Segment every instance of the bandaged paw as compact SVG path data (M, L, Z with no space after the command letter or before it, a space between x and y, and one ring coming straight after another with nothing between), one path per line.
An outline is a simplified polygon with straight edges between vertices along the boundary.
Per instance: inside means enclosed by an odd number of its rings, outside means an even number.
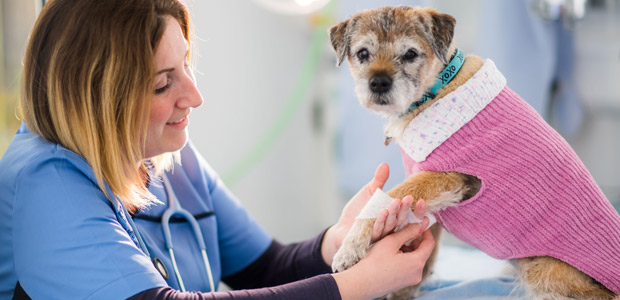
M372 196L364 207L360 212L356 218L359 219L374 219L378 216L379 212L385 209L388 209L390 204L394 199L388 195L379 188L378 187ZM410 223L416 223L420 224L424 221L415 216L415 215L410 209L409 214L407 219L395 229L396 232L400 230ZM423 216L429 217L429 225L426 229L432 225L436 222L436 218L431 213L427 213Z

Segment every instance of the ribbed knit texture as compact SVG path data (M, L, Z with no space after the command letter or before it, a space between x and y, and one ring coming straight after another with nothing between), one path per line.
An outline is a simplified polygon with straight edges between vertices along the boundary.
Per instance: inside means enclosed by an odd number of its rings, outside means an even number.
M581 161L565 140L542 119L533 108L506 86L483 110L430 153L426 159L418 163L408 156L405 148L416 145L401 145L407 176L420 171L454 171L476 176L483 181L481 190L475 197L435 214L445 229L460 239L498 259L508 259L535 256L551 256L566 262L594 278L616 294L620 294L620 217L603 194Z

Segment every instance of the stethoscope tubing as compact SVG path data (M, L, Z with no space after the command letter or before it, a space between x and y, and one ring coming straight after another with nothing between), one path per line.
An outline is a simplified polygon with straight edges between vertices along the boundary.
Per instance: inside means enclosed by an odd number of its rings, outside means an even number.
M162 175L162 179L168 198L168 207L164 212L162 216L162 229L166 246L170 255L173 266L173 270L179 284L181 291L185 291L184 284L177 265L174 250L169 223L170 219L174 216L179 216L184 218L191 226L196 240L200 249L203 261L208 278L211 291L215 291L215 287L212 273L201 229L197 221L190 212L181 207L180 203L174 194L173 190L166 175Z

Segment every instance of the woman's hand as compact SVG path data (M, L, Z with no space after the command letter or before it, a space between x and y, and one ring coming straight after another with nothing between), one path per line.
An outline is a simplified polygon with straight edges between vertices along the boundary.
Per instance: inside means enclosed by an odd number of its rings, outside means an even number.
M408 286L418 284L422 279L423 269L435 245L434 239L430 231L425 231L422 235L422 230L428 226L428 218L424 218L424 222L420 224L409 224L400 231L389 235L378 241L370 250L367 256L349 269L332 275L335 279L343 300L373 299L387 294L392 291ZM421 236L421 242L415 250L404 253L401 249L406 242L417 238Z
M333 256L339 248L344 238L349 231L356 217L374 193L377 188L382 188L389 177L389 168L386 163L382 163L376 170L373 179L356 194L345 206L338 222L327 231L323 240L322 247L322 256L327 265L331 265ZM407 196L402 199L396 199L390 204L389 208L380 212L373 227L372 238L373 243L379 240L391 232L406 220L413 200L411 196ZM416 208L416 214L421 220L426 210L424 201L418 201Z

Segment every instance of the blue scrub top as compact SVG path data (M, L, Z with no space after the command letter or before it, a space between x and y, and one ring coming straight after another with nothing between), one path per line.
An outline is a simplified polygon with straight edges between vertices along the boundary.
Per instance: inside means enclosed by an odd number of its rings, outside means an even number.
M159 218L167 203L166 193L161 184L154 182L148 189L165 204L154 205L139 212L134 220L152 256L159 257L165 264L171 276L167 283L137 245L134 233L118 204L110 202L98 187L91 167L82 157L59 145L46 142L39 136L29 132L23 124L0 161L0 299L11 299L17 281L33 299L124 299L144 290L168 285L178 288L163 240L161 224L148 217ZM247 212L224 185L217 175L189 143L181 152L181 165L177 165L167 174L176 195L183 207L199 218L215 282L219 282L221 277L235 273L251 263L267 249L272 240ZM171 228L177 262L187 290L209 291L208 281L197 244L189 226L184 223L172 223Z

